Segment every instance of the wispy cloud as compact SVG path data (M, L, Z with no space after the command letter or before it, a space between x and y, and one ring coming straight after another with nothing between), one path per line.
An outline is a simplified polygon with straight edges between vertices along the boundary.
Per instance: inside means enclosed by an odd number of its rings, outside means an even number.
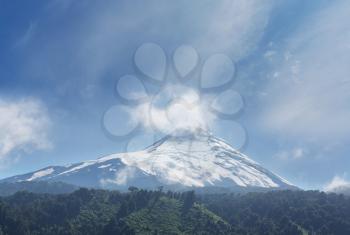
M208 51L212 53L217 51L230 52L234 60L238 60L242 58L253 51L256 47L263 34L266 27L269 21L270 13L276 2L272 0L265 1L249 0L237 0L233 1L229 0L224 0L222 1L216 1L210 13L206 17L206 22L202 22L206 27L206 32L203 32L197 40L197 42L200 47L201 51Z
M31 21L28 26L28 27L20 38L15 42L14 47L16 48L25 46L33 37L35 33L37 26L37 22L35 22Z
M273 75L267 85L262 122L266 129L289 136L316 141L341 141L349 138L350 128L349 122L350 118L350 72L349 68L350 54L350 26L347 22L350 3L346 2L335 2L329 7L322 10L316 14L310 15L305 24L288 40L286 45L279 49L280 53L278 58L283 62L275 62L271 71Z
M0 98L0 161L5 160L14 153L29 152L36 150L43 150L51 148L52 144L48 138L48 133L51 123L47 112L44 106L40 101L33 99L26 99L15 101L9 101Z
M268 21L273 1L243 0L230 1L226 0L217 1L195 2L182 1L162 3L158 1L151 1L146 4L131 4L124 1L111 2L100 5L92 2L84 3L84 11L75 13L79 16L69 23L69 27L65 30L56 24L57 18L52 22L51 15L55 15L57 7L48 7L48 19L39 18L38 21L47 21L57 29L56 33L65 34L65 40L58 40L57 36L43 26L38 30L33 23L20 41L28 41L35 29L41 35L37 42L33 44L33 48L29 51L28 60L25 64L25 74L31 74L55 81L59 81L61 90L72 89L77 90L77 83L82 97L92 97L100 85L100 80L120 66L121 67L132 63L132 52L142 43L151 41L170 48L186 43L193 46L206 56L212 53L224 52L229 54L234 60L239 60L252 51L261 37ZM73 8L73 10L79 9L79 3L71 3L71 1L63 1L66 9ZM62 88L62 77L69 78L69 85ZM57 1L53 1L55 6Z
M109 179L101 179L100 182L102 185L103 186L107 186L110 184L125 185L129 182L127 181L135 177L137 172L135 167L131 167L127 166L119 171L115 174L115 178Z
M289 150L284 150L279 152L274 156L277 158L283 160L295 160L302 159L307 154L307 150L301 147L296 147Z
M324 187L324 191L329 192L339 193L350 194L350 181L345 179L345 177L335 176L334 176L332 180Z

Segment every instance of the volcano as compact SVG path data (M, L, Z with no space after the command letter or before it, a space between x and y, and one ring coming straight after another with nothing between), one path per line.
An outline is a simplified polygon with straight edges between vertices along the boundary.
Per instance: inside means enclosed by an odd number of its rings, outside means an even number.
M132 186L147 189L153 189L161 186L173 190L205 190L250 191L289 189L298 189L294 185L263 167L242 153L236 150L223 140L205 131L202 130L184 135L167 135L142 151L112 154L95 160L90 160L66 166L50 166L37 171L4 179L0 182L45 181L62 182L84 187L95 188L103 188L125 190Z

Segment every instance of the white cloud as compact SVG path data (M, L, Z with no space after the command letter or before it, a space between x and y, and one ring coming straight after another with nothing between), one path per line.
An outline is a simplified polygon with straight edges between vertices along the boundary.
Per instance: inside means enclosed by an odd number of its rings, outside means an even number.
M302 158L303 157L305 152L304 149L300 148L295 148L293 152L293 157L296 159Z
M151 42L158 43L167 50L171 50L176 45L187 43L196 48L201 54L208 55L219 52L224 52L228 54L235 60L239 60L253 50L260 39L267 24L273 1L245 0L221 0L219 1L180 1L168 2L150 1L146 4L137 5L127 2L116 1L105 4L97 4L92 2L83 4L84 11L75 12L77 7L72 9L78 16L67 29L68 33L59 27L60 32L66 35L66 40L57 40L56 34L43 34L45 39L39 44L33 44L35 50L30 50L24 65L24 74L30 74L34 77L44 77L48 79L60 81L57 87L58 92L66 93L68 89L74 89L78 86L82 96L92 98L99 86L99 79L105 78L109 71L113 71L119 64L123 64L123 68L132 63L132 55L135 48L145 42ZM75 4L80 7L79 3L69 1L54 1L48 5L48 14L57 15L57 9L67 9ZM62 83L61 77L70 78L66 85ZM38 22L52 20L53 19L38 19ZM28 30L28 35L32 35L33 30ZM39 33L45 32L44 25ZM32 29L39 30L34 27Z
M161 3L157 1L151 1L140 8L132 4L124 4L125 11L119 11L120 3L107 4L100 8L97 14L90 16L86 23L91 26L77 37L84 38L83 43L78 46L78 61L83 64L86 71L86 77L95 78L101 77L107 69L113 67L125 49L125 45L130 43L130 37L145 39L139 43L148 42L150 37L154 42L173 39L174 33L183 37L177 43L182 43L186 41L200 51L200 53L208 54L220 52L230 53L234 60L239 60L253 50L260 39L268 22L270 12L274 4L273 0L264 1L254 0L219 0L221 1L192 2L184 1ZM139 30L141 24L144 28L143 32ZM174 25L174 14L176 14L176 22ZM146 24L144 22L159 22ZM196 12L192 9L201 9ZM127 42L122 38L128 38Z
M135 167L131 167L127 166L117 172L114 178L101 179L100 182L102 186L105 186L109 184L125 185L127 184L129 180L131 180L135 177L136 173L136 169Z
M275 1L270 0L266 1L250 0L225 0L221 1L215 1L215 5L212 8L211 13L205 17L208 22L203 23L206 25L206 31L198 40L199 44L204 46L200 49L206 50L211 49L216 52L219 51L230 52L235 60L239 60L254 50L264 32L264 30L269 21L270 11L272 10Z
M288 160L290 159L295 160L303 158L307 152L308 151L304 148L300 147L296 147L289 150L284 150L279 152L274 156L277 157L279 159L284 160Z
M0 160L7 158L13 153L18 151L21 152L29 152L35 150L42 150L49 149L52 145L48 138L48 130L50 126L50 120L47 112L42 103L37 100L32 99L28 99L16 101L8 101L0 98Z
M264 127L268 130L280 133L284 135L320 141L336 141L348 139L350 131L349 121L350 117L350 72L349 68L350 54L350 26L348 21L350 2L334 2L332 7L328 7L306 19L306 23L288 40L284 48L280 48L280 62L275 62L271 73L277 73L278 77L272 78L266 87L267 96L262 107L264 107L262 122ZM287 52L288 57L284 58Z
M345 177L336 176L324 187L324 191L329 192L339 193L350 194L350 181L346 180Z
M209 104L207 100L199 95L195 90L181 86L168 85L163 91L151 98L149 102L142 104L135 108L133 107L129 110L134 122L142 124L146 129L157 130L167 134L175 131L194 131L199 128L206 129L216 118L209 110Z

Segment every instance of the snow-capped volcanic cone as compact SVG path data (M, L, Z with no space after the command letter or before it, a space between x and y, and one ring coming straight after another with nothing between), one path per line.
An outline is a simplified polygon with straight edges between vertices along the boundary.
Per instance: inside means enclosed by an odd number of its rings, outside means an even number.
M257 163L234 149L223 140L218 138L207 132L201 130L185 136L169 135L158 141L144 150L136 152L114 154L94 160L87 161L67 166L55 166L42 169L38 171L5 179L1 182L36 181L58 181L88 187L103 187L123 190L131 186L143 188L152 188L163 186L173 189L185 189L192 188L199 189L220 188L224 189L249 191L275 189L297 189L292 184L262 167Z

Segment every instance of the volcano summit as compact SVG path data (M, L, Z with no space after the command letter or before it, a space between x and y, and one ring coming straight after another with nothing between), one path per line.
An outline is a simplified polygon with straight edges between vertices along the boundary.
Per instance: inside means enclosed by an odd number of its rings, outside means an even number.
M125 190L132 185L141 188L152 189L161 186L174 190L180 190L193 189L197 190L222 189L230 191L253 191L287 189L297 189L292 184L261 166L257 163L233 148L223 140L214 136L208 132L201 130L187 135L168 135L141 151L125 153L112 154L95 160L91 160L66 166L52 166L33 172L4 179L0 182L43 181L59 181L85 187L104 188Z

